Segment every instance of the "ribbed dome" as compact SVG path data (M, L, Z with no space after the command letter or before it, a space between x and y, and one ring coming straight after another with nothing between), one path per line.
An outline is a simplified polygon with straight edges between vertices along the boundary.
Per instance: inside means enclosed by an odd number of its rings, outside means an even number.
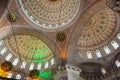
M24 5L22 9L22 10L29 20L35 24L40 27L45 28L51 29L51 28L55 29L53 28L58 28L58 26L61 27L71 22L77 14L80 8L81 4L81 0L24 0L26 1L22 0L18 0L20 4L24 4Z
M52 53L48 46L45 44L39 39L33 36L25 35L16 35L17 44L19 49L19 52L16 46L16 42L15 41L14 36L10 36L7 40L6 38L6 42L12 51L17 54L18 53L23 57L21 58L28 59L32 59L32 62L43 62L48 58L52 57L53 54Z

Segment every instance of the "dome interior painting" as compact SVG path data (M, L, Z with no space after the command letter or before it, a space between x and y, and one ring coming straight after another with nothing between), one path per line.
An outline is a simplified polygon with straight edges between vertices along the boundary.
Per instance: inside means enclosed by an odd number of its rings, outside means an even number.
M12 49L9 49L15 52L13 53L19 53L21 57L22 55L23 57L23 58L27 59L31 59L29 60L33 59L32 63L33 62L37 62L37 61L42 63L43 62L47 61L45 59L49 57L49 55L52 59L53 55L51 51L48 47L47 45L46 45L40 40L32 36L24 35L16 35L16 38L18 46L19 52L18 51L16 45L15 47L16 44L14 38L14 36L7 37L9 38L5 40L5 43L9 45L7 46Z
M76 16L77 15L79 10L80 10L81 2L81 0L73 0L75 1L71 0L35 0L37 1L31 0L19 0L16 2L20 5L22 5L21 8L21 9L23 13L28 19L30 21L35 25L39 27L51 30L51 29L55 29L57 30L56 28L62 27L66 25L72 21Z
M120 0L0 0L0 80L57 80L120 80Z
M102 10L97 13L92 17L90 19L85 26L84 30L83 28L82 36L81 34L78 41L78 45L81 47L90 47L95 46L100 44L101 45L100 43L104 43L104 41L108 41L108 39L115 35L114 33L118 31L119 25L117 25L118 21L119 21L118 16L118 15L109 8L108 7Z

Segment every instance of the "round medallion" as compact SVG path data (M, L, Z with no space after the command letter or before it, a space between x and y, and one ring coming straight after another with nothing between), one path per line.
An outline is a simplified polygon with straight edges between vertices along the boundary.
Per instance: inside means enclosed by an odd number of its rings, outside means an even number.
M8 18L10 22L17 22L18 20L18 13L14 11L13 12L9 12L8 14Z
M18 1L20 5L21 4L24 6L21 6L22 10L28 19L35 24L40 27L50 29L52 29L50 28L54 29L58 28L59 27L57 26L62 27L69 23L74 19L78 12L80 8L81 0L20 0Z
M56 40L60 42L64 41L66 38L66 33L63 31L61 31L57 33L56 36Z

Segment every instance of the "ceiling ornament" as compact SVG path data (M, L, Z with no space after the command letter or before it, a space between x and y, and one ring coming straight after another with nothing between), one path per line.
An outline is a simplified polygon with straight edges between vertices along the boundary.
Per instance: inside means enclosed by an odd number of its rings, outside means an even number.
M65 41L66 37L66 33L63 31L61 31L57 33L56 36L56 41L62 42Z
M10 22L17 22L18 20L18 13L15 11L10 12L8 14L8 18Z
M76 16L77 15L81 5L79 4L81 4L81 0L18 0L19 6L20 4L23 12L29 20L30 21L38 26L42 28L49 29L57 29L59 26L59 28L64 26L71 22Z

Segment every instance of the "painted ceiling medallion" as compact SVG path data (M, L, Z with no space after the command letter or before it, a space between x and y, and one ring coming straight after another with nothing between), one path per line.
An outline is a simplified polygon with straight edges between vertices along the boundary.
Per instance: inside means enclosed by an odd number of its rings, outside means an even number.
M10 22L17 22L18 20L18 13L14 11L8 13L8 17Z
M58 28L59 25L59 28L64 26L71 22L74 19L78 12L80 8L81 0L18 0L18 3L22 5L21 7L23 12L30 21L40 27L47 29L54 29Z
M56 40L60 42L64 41L66 38L66 33L63 31L61 31L57 33L56 36Z

